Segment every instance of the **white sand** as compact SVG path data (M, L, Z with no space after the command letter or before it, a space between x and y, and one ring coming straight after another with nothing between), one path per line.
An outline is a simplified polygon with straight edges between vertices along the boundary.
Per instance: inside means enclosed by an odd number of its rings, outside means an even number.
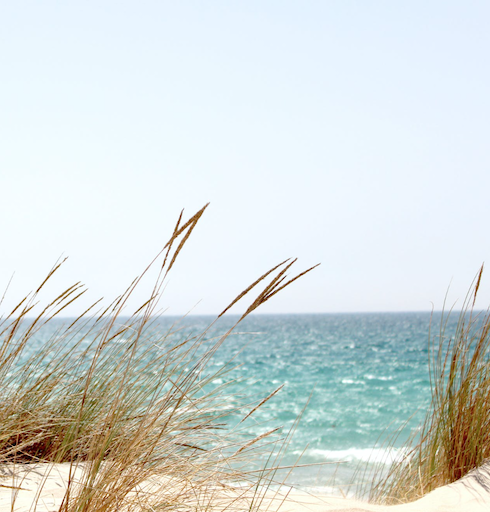
M314 496L292 490L284 490L282 496L269 494L262 502L261 509L275 512L394 512L490 512L490 462L484 465L457 482L440 488L413 503L391 506L381 506L338 497ZM38 512L53 512L58 511L66 491L69 468L69 464L46 465L48 464L20 465L0 466L0 512L26 512L30 510ZM74 474L75 480L81 479L82 471L80 467ZM219 504L215 510L219 510Z

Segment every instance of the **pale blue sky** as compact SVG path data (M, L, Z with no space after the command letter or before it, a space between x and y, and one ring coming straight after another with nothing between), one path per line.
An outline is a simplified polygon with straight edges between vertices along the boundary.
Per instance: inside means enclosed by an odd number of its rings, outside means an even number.
M433 301L438 308L452 279L450 300L462 299L471 279L490 254L490 158L489 154L490 92L490 3L483 1L181 1L4 2L0 10L0 141L2 243L0 287L16 272L7 304L33 287L62 253L70 257L58 281L58 286L80 279L91 289L90 298L117 296L166 240L182 207L190 215L208 201L212 202L170 282L162 304L172 314L184 313L201 300L194 313L216 313L237 293L270 266L289 256L299 256L298 270L321 261L321 267L272 301L262 312L314 312L427 310Z

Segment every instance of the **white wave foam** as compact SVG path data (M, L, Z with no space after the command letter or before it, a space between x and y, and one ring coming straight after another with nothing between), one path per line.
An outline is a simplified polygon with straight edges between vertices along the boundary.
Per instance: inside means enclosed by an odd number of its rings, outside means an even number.
M402 460L404 456L407 452L407 448L348 448L350 449L338 450L334 450L314 449L308 450L309 454L315 457L329 460L353 462L354 461L360 461L365 462L390 464Z
M371 380L379 380L384 381L393 380L393 376L378 376L370 374L366 374L365 377L366 379Z
M349 379L346 378L341 380L342 384L360 384L365 385L365 382L360 380L357 380Z

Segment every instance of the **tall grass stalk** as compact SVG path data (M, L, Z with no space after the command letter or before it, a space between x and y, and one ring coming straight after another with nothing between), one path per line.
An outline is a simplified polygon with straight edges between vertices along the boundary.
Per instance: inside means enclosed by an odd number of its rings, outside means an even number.
M160 299L168 274L204 211L206 206L185 222L180 216L171 237L160 253L143 272L110 306L95 312L98 302L34 350L30 346L39 342L36 336L86 292L79 282L64 290L33 316L41 293L62 264L57 263L34 293L27 296L9 313L0 318L0 466L69 463L68 489L60 510L70 512L133 510L201 510L220 503L220 508L253 508L261 494L257 490L270 474L267 469L260 473L248 472L249 463L262 450L272 450L275 428L254 439L226 425L230 411L245 417L267 401L247 404L233 399L223 386L213 389L207 385L229 369L225 367L216 372L207 371L207 363L232 332L234 327L215 339L206 339L214 322L202 333L175 342L178 324L163 336L153 329ZM262 275L228 305L218 317L258 288L240 321L301 275L288 279L287 273L294 261L285 261ZM129 317L124 316L129 299L146 274L156 267L157 277L148 299ZM248 484L240 491L229 492L239 482ZM149 482L153 482L150 493L142 491Z
M447 332L449 314L443 314L437 336L429 336L429 368L431 381L432 401L419 435L412 439L412 447L401 461L393 464L387 477L372 488L371 499L392 503L411 501L420 497L438 487L455 482L490 456L490 313L474 311L483 270L482 266L466 298L454 333Z

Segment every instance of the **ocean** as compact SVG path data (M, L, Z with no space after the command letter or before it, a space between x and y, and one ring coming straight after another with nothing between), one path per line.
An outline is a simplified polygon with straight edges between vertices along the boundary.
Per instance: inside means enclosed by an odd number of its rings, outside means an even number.
M353 478L370 480L370 469L387 466L402 454L408 438L417 433L430 403L430 383L428 365L431 312L407 313L253 315L245 319L239 326L235 335L229 337L211 362L210 371L232 359L237 366L227 377L230 381L238 379L246 384L247 393L255 397L265 397L283 383L283 388L254 414L256 424L248 426L256 436L273 426L281 425L286 433L300 417L282 463L286 465L297 463L307 466L294 470L288 481L299 486L329 493L343 492L349 495ZM197 331L205 327L211 318L190 316L184 323ZM224 331L236 318L231 317L221 321L209 335ZM391 450L386 445L386 440L398 433ZM433 325L438 331L440 315L434 315ZM216 384L222 384L223 378L218 378ZM446 332L452 331L450 322Z
M428 348L431 313L409 313L251 315L242 322L214 355L206 370L211 375L227 366L233 369L212 379L211 386L219 387L228 384L225 392L231 396L242 395L245 402L244 413L253 408L252 402L264 398L284 383L283 388L254 413L246 422L246 430L255 437L278 425L282 427L280 437L284 438L293 426L294 434L285 447L281 465L301 464L287 479L292 484L317 491L350 494L352 479L369 478L369 471L376 464L386 468L392 460L401 456L409 436L416 435L430 403L430 383L428 367ZM163 317L152 325L153 336L164 335L176 321L179 328L175 340L198 334L205 330L214 318L206 316L189 316L182 319ZM237 317L225 316L206 333L209 343L236 322ZM38 336L45 339L64 321L56 320L50 329L41 331ZM399 432L391 450L382 443L396 432ZM454 315L446 329L450 332L458 317ZM437 332L441 314L434 316L433 323ZM238 419L230 416L231 425Z

